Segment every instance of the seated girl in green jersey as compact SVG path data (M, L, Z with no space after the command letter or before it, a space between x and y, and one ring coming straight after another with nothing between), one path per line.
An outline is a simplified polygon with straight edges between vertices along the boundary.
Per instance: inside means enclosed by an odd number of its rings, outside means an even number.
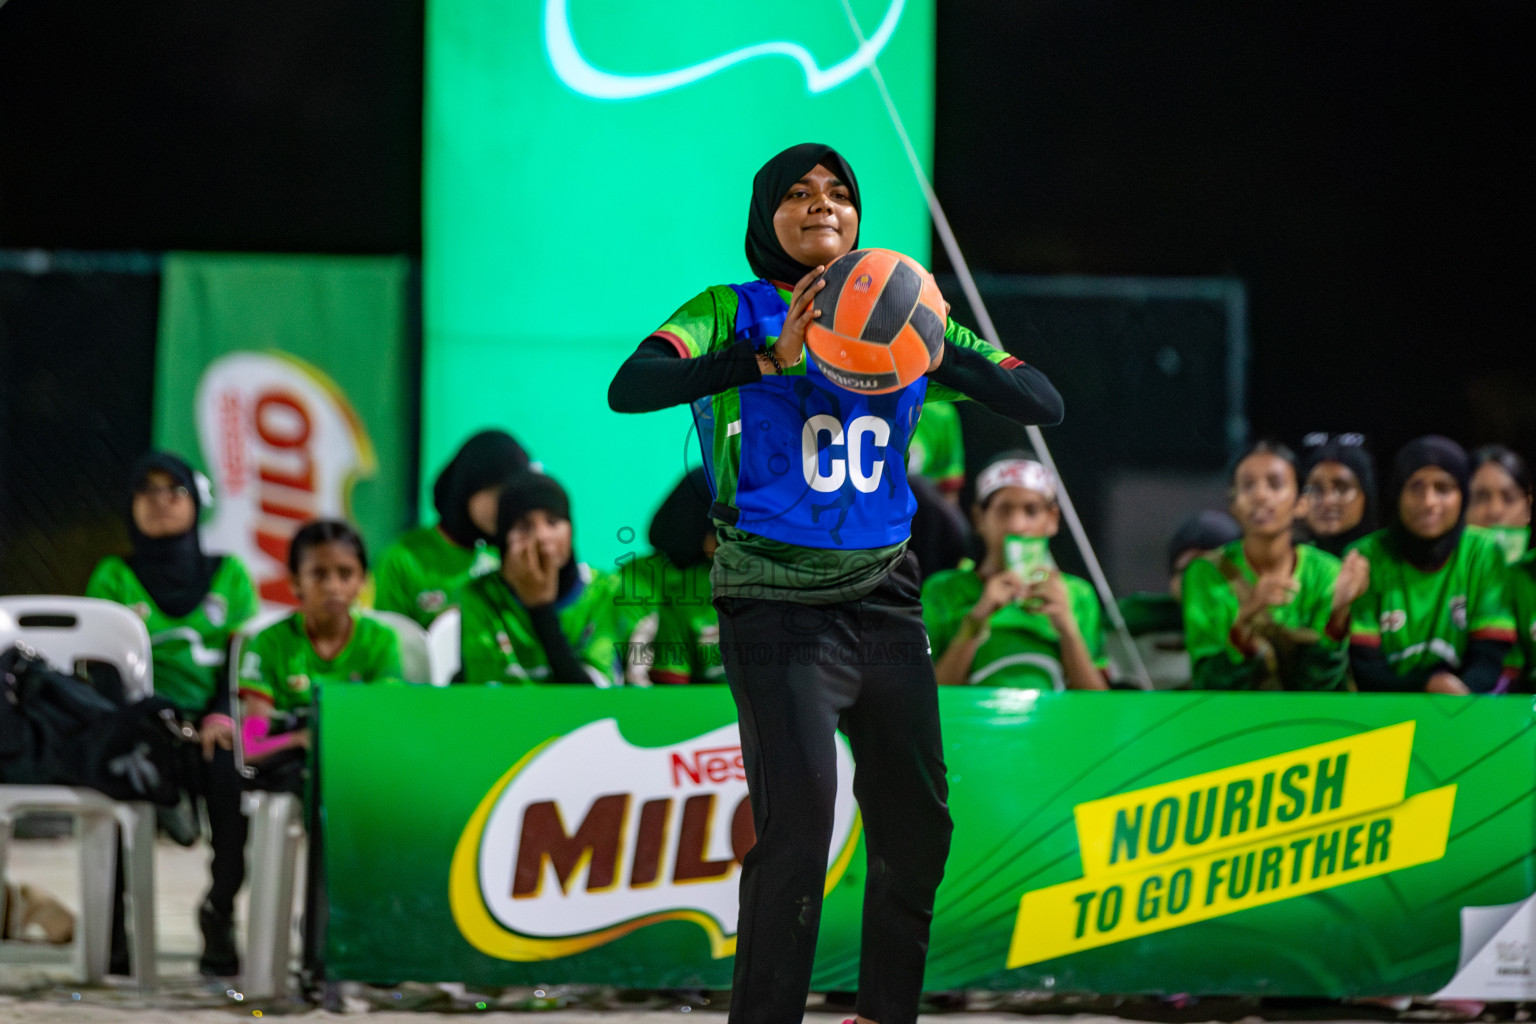
M425 628L446 608L456 603L459 590L470 580L495 571L498 562L492 537L501 482L514 472L531 465L527 454L516 440L501 430L487 430L470 437L439 475L433 488L433 502L439 518L437 524L408 531L384 550L375 573L375 608L407 615Z
M1354 548L1371 561L1370 588L1354 603L1350 639L1350 656L1357 687L1362 690L1458 694L1490 692L1498 688L1506 656L1515 638L1515 625L1507 595L1505 557L1494 535L1466 523L1470 474L1469 458L1457 442L1433 434L1408 443L1393 462L1389 526L1360 540Z
M1350 433L1333 436L1319 432L1305 437L1301 473L1304 495L1308 498L1298 534L1308 543L1341 559L1350 545L1379 527L1375 463L1360 434Z
M724 667L720 657L718 617L711 601L710 567L718 542L708 511L712 498L706 471L701 467L690 472L674 489L651 520L648 538L656 552L647 560L653 574L647 614L625 643L626 681L637 685L724 682ZM636 599L629 578L623 578L617 601L621 618L626 615L626 603Z
M1243 536L1188 564L1182 588L1186 641L1195 689L1335 690L1344 688L1348 664L1344 641L1348 634L1351 602L1366 589L1371 567L1361 555L1352 552L1343 562L1317 547L1293 543L1293 528L1306 512L1308 498L1302 493L1294 454L1283 445L1259 441L1236 462L1231 479L1230 508Z
M177 456L152 451L138 461L129 475L132 497L126 521L133 551L126 560L113 555L103 559L91 576L85 595L124 604L144 619L151 640L154 689L200 729L204 755L197 773L188 780L207 817L212 849L212 884L197 914L205 943L198 967L205 974L226 976L238 973L239 963L233 936L233 901L243 881L246 820L240 810L240 782L231 751L233 732L225 670L231 637L257 610L257 595L247 570L236 556L204 554L196 527L200 511L211 498L206 481ZM162 819L175 836L190 844L200 830L172 814Z
M939 683L1058 689L1107 689L1105 655L1098 598L1089 582L1044 565L1028 580L1006 563L1005 546L1013 538L1043 539L1055 536L1061 525L1056 483L1049 471L1025 452L1007 452L992 459L978 474L972 516L977 536L985 545L985 555L977 568L945 570L928 577L922 588L923 616Z
M507 480L499 497L495 538L501 553L501 571L475 579L463 589L461 599L461 653L465 679L469 683L537 682L614 685L620 680L613 578L578 562L574 554L569 500L563 488L549 476L526 469Z
M1472 468L1467 523L1492 531L1499 542L1510 565L1518 561L1527 553L1532 518L1533 484L1531 472L1524 458L1507 446L1492 444L1477 449L1471 454Z
M316 689L327 682L373 682L402 679L399 641L393 630L377 620L358 613L354 606L367 578L367 557L363 539L349 523L322 519L305 524L291 540L288 559L292 588L300 603L297 611L258 633L243 646L237 671L244 718L242 738L245 757L256 762L284 749L308 745L307 727L272 735L271 719L301 713L313 704Z

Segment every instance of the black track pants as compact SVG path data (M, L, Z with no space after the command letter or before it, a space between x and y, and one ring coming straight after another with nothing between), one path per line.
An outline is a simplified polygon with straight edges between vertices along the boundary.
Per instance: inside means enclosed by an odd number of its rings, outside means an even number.
M857 1012L882 1024L910 1024L916 1020L934 899L949 848L951 830L934 671L920 614L915 558L911 556L865 599L825 607L724 596L716 601L726 673L737 707L757 841L743 861L739 926L729 1024L800 1024L812 971L831 838L836 789L835 733L840 727L848 738L856 764L854 792L862 813L868 857Z

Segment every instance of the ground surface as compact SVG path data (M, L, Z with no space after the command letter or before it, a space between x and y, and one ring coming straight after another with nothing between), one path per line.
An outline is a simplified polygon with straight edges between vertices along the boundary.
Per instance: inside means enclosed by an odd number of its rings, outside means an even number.
M124 979L115 979L105 988L85 989L67 982L67 966L34 962L52 955L52 949L6 947L0 963L0 1024L228 1024L232 1021L275 1018L309 1023L364 1018L371 1024L418 1024L453 1016L503 1024L675 1024L680 1020L725 1024L725 1014L700 999L652 997L636 1006L636 995L589 989L545 992L527 989L474 994L460 987L416 985L390 990L348 986L333 993L333 1012L294 1002L252 1006L236 988L203 980L195 971L200 944L193 911L208 881L206 846L188 850L162 840L157 849L157 919L162 991L147 1000ZM1127 1018L1090 1012L1062 1015L1062 1005L1032 1005L1027 998L985 994L968 1011L924 1015L923 1024L1116 1024L1129 1019L1191 1024L1209 1019L1257 1024L1259 1006L1230 1001L1183 1006L1147 1001L1117 1009ZM12 843L7 878L46 889L74 910L77 890L75 850L71 840L20 840ZM1349 1017L1350 1008L1324 1005L1285 1014L1289 1019L1328 1021L1393 1019L1396 1014L1361 1007L1359 1016ZM850 1013L812 1008L806 1024L840 1024ZM521 1007L554 1001L569 1008L526 1012ZM1418 1019L1450 1019L1447 1015L1426 1011ZM1111 1008L1085 1003L1084 1011ZM243 920L244 894L236 913Z

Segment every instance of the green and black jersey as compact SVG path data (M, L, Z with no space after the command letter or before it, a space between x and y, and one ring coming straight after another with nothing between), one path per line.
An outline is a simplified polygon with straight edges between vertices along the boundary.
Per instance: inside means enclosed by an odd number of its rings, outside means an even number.
M1061 662L1060 635L1045 615L1028 610L1017 603L1001 607L988 620L989 637L978 647L966 678L969 684L1060 690L1067 686ZM974 570L956 569L935 573L924 582L921 595L923 618L928 634L932 657L936 663L955 639L963 619L981 598L986 583ZM1099 600L1090 582L1065 573L1061 574L1076 624L1094 664L1102 671L1108 668Z
M1233 633L1242 601L1257 583L1258 575L1246 558L1240 538L1188 564L1183 577L1183 608L1186 643L1192 667L1192 689L1247 689L1332 690L1345 688L1348 665L1345 637L1328 635L1334 591L1341 564L1337 558L1312 546L1296 545L1293 577L1298 589L1291 602L1261 611L1250 625L1256 649L1244 650L1234 642Z
M1509 643L1515 640L1515 622L1506 591L1509 575L1504 553L1496 538L1478 527L1467 526L1447 563L1432 572L1422 570L1391 553L1386 529L1372 533L1351 546L1370 561L1370 588L1352 605L1351 645L1378 650L1398 677L1418 673L1443 665L1460 670L1470 642L1481 639Z
M238 676L240 693L257 695L271 701L278 712L286 712L313 704L315 690L326 682L365 682L398 681L403 677L398 636L387 625L362 613L353 613L353 636L332 659L322 659L307 636L301 612L295 612L247 640L242 647Z
M500 563L495 548L479 542L474 549L465 549L447 539L436 526L425 526L406 532L385 549L375 570L374 607L408 616L425 628L446 608L457 603L459 591L471 580L496 571Z
M243 563L234 556L224 555L211 581L209 592L191 613L177 618L165 614L152 599L128 564L121 557L109 556L99 563L86 586L86 596L113 601L128 607L143 619L151 639L155 692L189 715L199 714L226 691L226 664L230 638L259 609L255 588Z

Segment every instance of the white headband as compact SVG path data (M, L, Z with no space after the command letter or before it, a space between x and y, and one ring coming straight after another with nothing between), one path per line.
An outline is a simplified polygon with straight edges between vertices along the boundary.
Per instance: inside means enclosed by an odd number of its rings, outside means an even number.
M978 480L976 490L976 501L983 504L998 490L1004 487L1018 487L1045 495L1049 500L1056 501L1057 489L1053 476L1041 463L1023 459L1012 459L996 462L983 471Z

